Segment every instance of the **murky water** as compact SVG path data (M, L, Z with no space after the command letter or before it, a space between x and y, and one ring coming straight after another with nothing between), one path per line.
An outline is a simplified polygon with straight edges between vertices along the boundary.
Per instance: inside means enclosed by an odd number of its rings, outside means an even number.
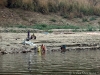
M42 55L39 53L35 53L19 54L14 54L0 55L0 75L100 75L100 50L90 50L76 51L72 50L74 51L68 51L64 53L56 52L48 52Z

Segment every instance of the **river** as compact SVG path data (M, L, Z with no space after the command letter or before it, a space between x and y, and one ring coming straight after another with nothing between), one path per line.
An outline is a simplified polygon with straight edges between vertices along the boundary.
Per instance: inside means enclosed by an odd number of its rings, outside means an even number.
M67 51L64 53L58 52L60 51L56 52L46 52L46 53L42 55L39 53L30 53L22 54L24 53L16 54L12 54L0 55L0 75L100 75L100 50L83 50L79 51L77 50L73 50L71 51Z

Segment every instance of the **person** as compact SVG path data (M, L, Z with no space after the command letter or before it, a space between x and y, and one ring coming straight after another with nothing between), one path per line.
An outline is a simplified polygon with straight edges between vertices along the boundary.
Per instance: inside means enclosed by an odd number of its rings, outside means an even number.
M36 36L34 34L33 32L33 36L32 34L30 39L36 39Z
M30 31L28 29L26 41L29 41L30 39Z
M38 52L41 52L41 46L38 46Z
M42 44L41 46L41 50L42 52L40 53L45 54L46 48L44 47L46 46Z
M66 45L62 45L61 48L61 52L65 52L66 50Z

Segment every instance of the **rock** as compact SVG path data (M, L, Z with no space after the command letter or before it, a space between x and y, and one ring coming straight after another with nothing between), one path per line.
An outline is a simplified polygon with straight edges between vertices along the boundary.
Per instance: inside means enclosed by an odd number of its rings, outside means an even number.
M9 44L5 46L10 46L10 44Z
M27 53L32 51L30 50L28 51L23 51L20 53Z
M27 53L27 51L23 51L20 53Z
M5 51L1 51L1 55L2 53L3 55L8 53Z

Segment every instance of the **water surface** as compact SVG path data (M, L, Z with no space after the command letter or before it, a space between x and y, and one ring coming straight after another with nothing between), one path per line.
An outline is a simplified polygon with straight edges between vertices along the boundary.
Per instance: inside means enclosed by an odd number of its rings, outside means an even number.
M70 51L66 51L65 53L57 52L48 52L42 55L39 53L35 53L19 54L14 54L0 55L0 75L100 75L100 50L89 50L77 51L74 50Z

